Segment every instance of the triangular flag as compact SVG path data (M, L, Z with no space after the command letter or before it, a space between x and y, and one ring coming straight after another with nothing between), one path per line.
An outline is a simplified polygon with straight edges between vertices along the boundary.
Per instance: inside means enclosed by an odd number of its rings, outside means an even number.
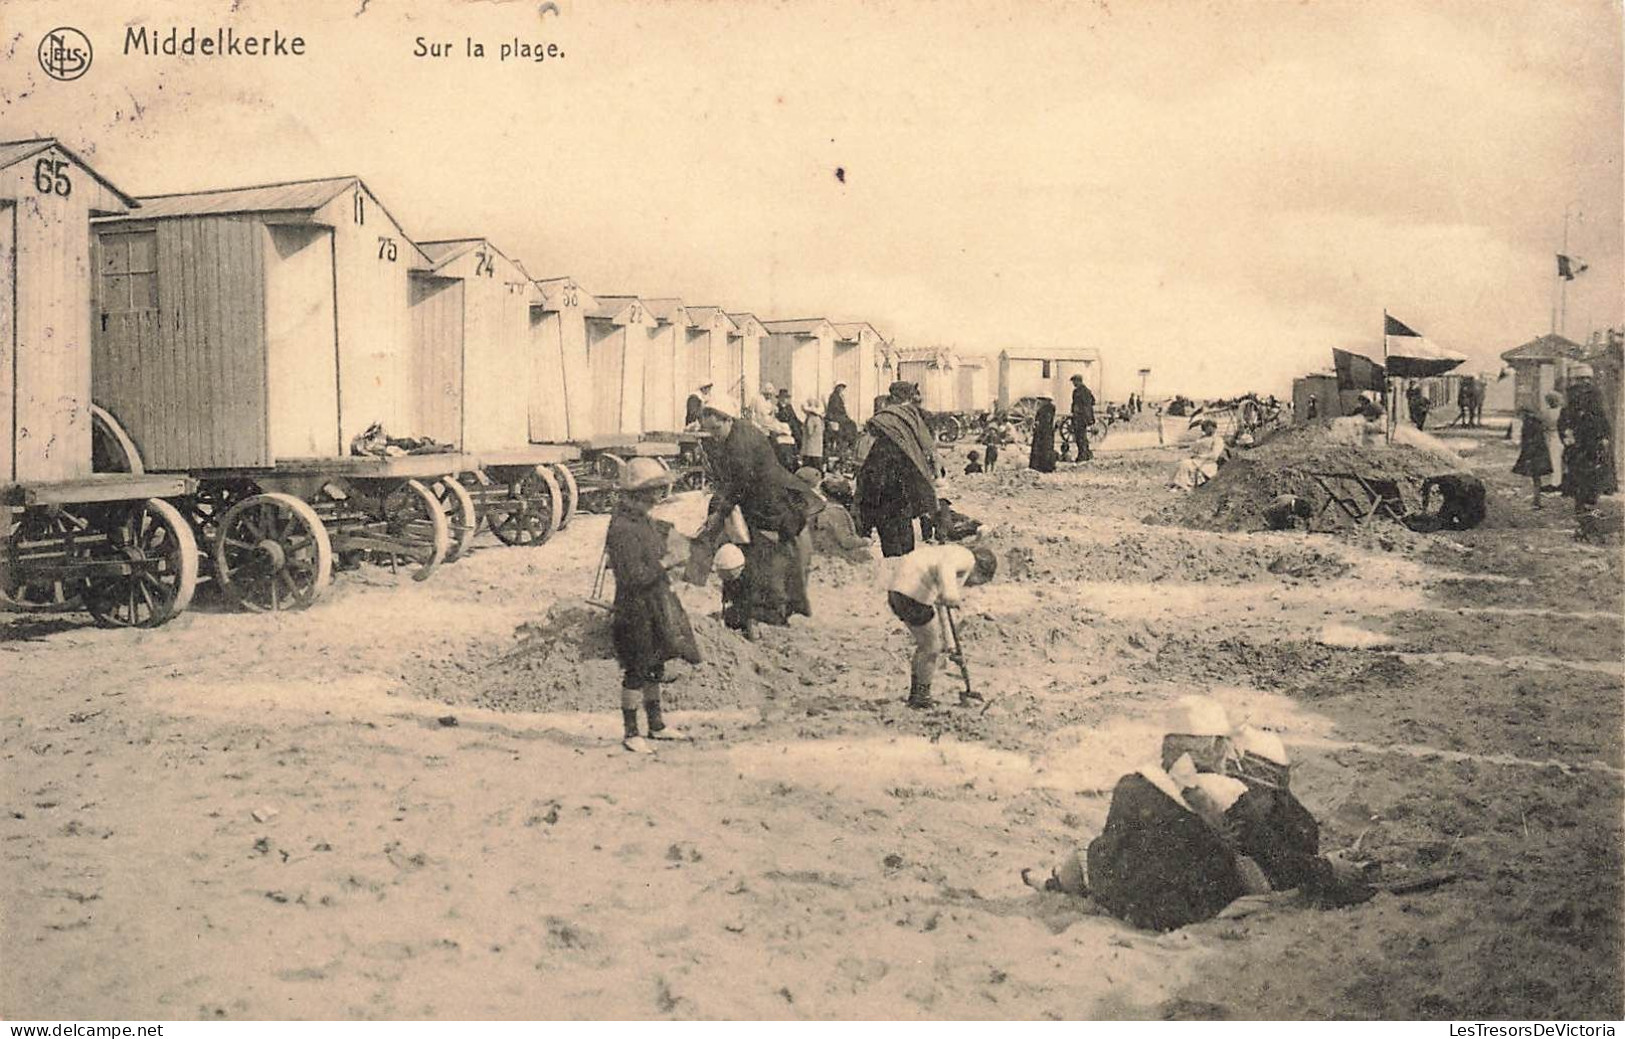
M1385 336L1400 336L1419 337L1420 333L1413 330L1392 316L1385 315Z
M1588 269L1588 265L1581 258L1557 254L1558 275L1566 280L1573 280L1578 274L1582 273Z

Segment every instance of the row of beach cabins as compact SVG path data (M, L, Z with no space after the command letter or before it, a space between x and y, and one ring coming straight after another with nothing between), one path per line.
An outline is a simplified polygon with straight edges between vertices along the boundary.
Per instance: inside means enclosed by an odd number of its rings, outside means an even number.
M423 579L487 527L507 544L537 544L565 525L593 488L608 489L628 456L651 455L675 464L696 437L682 431L686 399L703 386L737 397L768 384L788 390L797 406L844 383L849 412L860 422L893 377L920 382L934 410L985 410L993 401L987 361L934 351L899 351L866 321L780 320L672 299L590 294L573 277L535 277L488 238L416 241L358 176L136 198L118 188L54 138L0 143L0 249L9 286L0 317L0 487L11 517L0 565L0 594L20 608L86 608L100 624L154 626L184 609L199 578L214 580L238 605L259 610L293 609L316 601L338 567L369 559L407 567ZM382 432L421 450L355 454L357 438L383 444Z

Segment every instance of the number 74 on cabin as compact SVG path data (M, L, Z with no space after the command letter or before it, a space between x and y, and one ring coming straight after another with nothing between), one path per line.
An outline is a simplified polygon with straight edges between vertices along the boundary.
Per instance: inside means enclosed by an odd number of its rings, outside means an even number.
M564 53L556 43L527 42L514 37L498 45L497 53L499 61L520 60L535 62L564 57ZM482 59L486 57L485 43L466 36L461 49L457 48L453 42L432 42L422 35L415 38L413 56L439 58L457 56Z

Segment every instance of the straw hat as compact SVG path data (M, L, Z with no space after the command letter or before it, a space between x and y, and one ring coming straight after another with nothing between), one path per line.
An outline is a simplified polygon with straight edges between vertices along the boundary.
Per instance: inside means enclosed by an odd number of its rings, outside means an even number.
M1582 363L1573 364L1569 369L1568 374L1571 379L1585 378L1589 379L1594 377L1594 370L1590 365Z
M807 413L822 416L824 413L824 407L822 403L816 398L809 398L805 405L804 409Z
M674 475L658 459L650 457L635 457L629 461L622 473L619 486L622 491L638 491L663 486L669 486L674 480Z

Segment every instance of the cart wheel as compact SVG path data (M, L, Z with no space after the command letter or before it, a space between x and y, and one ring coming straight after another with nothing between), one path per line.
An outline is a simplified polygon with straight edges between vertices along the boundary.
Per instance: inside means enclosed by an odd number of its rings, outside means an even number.
M590 496L593 506L592 511L607 513L613 512L619 500L619 486L621 478L627 466L627 461L618 455L605 452L596 455L591 462L593 473L600 485L592 491Z
M84 579L50 579L16 580L11 575L18 569L41 557L59 556L62 563L82 561L88 549L75 543L75 539L92 534L87 520L61 510L31 509L13 518L4 548L5 561L0 570L0 598L13 609L23 612L66 611L80 608Z
M450 547L450 528L446 514L432 492L418 480L412 479L398 486L383 499L382 511L388 537L401 543L402 551L385 555L417 565L412 577L416 581L426 581L445 559Z
M98 557L131 564L132 574L88 579L84 594L86 608L102 627L157 627L187 609L198 580L199 554L192 530L179 510L164 499L152 498L127 510L108 513L110 519L117 518L106 531L107 545Z
M480 524L473 499L456 474L437 479L430 487L448 519L449 547L445 561L453 562L468 551ZM473 471L483 477L479 470Z
M203 549L207 552L217 539L221 519L232 506L261 492L253 481L239 480L210 480L201 481L195 494L183 500L184 512L201 542Z
M303 609L315 602L331 582L332 550L327 529L315 511L302 500L282 492L250 496L229 507L219 520L219 534L212 547L215 581L239 605L256 612Z
M553 463L552 468L562 491L561 512L559 526L560 530L566 529L578 510L580 498L579 490L573 471L564 463Z
M544 544L561 523L563 495L555 478L547 465L537 465L508 486L507 500L514 504L499 513L495 512L488 518L491 531L505 544L515 547Z

